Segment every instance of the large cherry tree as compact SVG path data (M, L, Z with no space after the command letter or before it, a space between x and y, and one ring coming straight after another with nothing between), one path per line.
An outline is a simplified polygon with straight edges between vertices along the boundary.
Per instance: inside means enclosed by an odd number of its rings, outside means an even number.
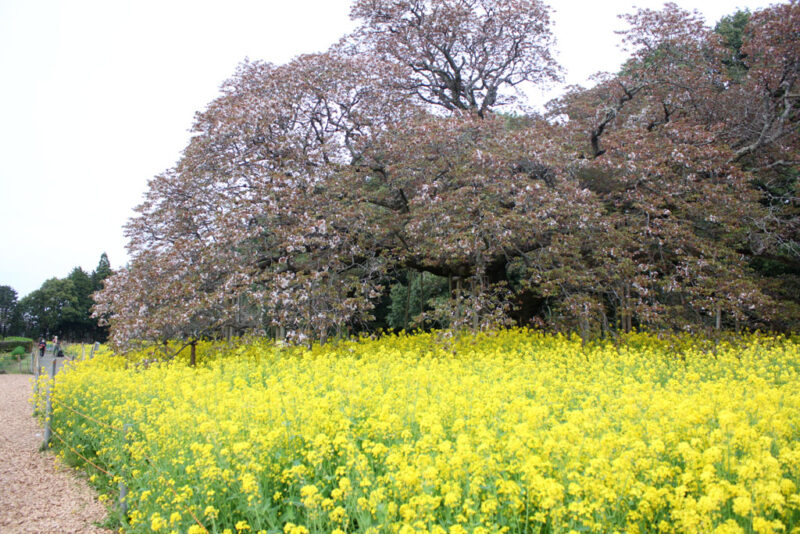
M590 90L574 89L551 108L554 114L569 116L568 132L582 159L576 167L577 176L603 200L613 232L605 243L606 255L622 259L617 282L604 283L607 303L628 328L634 315L643 323L661 322L688 325L692 316L712 316L718 327L724 311L733 323L773 320L792 310L779 306L768 281L753 270L754 256L778 258L787 265L796 263L786 242L796 243L791 214L791 195L783 195L777 203L761 184L777 171L796 183L798 99L796 94L797 32L783 33L800 27L798 2L792 2L750 15L737 56L741 69L726 68L732 51L725 39L704 24L700 17L668 3L662 11L642 10L625 17L631 28L623 34L632 56L618 75L602 77Z
M283 65L246 61L223 87L221 95L196 117L192 138L177 165L153 179L142 205L127 227L131 264L112 278L99 298L98 313L109 317L115 342L265 331L299 340L322 339L350 328L369 328L398 283L405 286L407 317L412 283L433 277L450 290L425 303L425 287L417 288L422 325L428 313L440 324L478 328L489 325L545 323L588 333L636 327L784 326L800 319L800 249L798 235L798 75L800 8L796 0L730 19L716 31L698 16L669 3L661 10L639 10L624 17L630 27L622 36L631 57L617 74L599 74L593 88L572 88L550 106L548 116L504 114L505 106L519 103L520 87L558 80L547 6L537 0L355 0L351 13L360 26L325 53L301 56Z

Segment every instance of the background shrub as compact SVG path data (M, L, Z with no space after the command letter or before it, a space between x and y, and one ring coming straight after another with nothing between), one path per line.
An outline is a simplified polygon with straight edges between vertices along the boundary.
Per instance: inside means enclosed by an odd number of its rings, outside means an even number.
M19 337L8 337L0 341L0 352L9 352L13 351L17 347L21 347L27 352L31 352L33 345L33 339L29 338Z

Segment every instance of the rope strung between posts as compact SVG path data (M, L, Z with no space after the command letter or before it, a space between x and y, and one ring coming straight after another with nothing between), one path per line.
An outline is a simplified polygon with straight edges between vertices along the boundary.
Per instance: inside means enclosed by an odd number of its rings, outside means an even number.
M98 420L88 415L78 411L63 403L51 398L51 401L60 406L86 419L94 422L99 425L123 434L126 432L123 430Z
M68 449L94 467L101 472L113 479L114 475L113 475L104 469L98 466L80 453L68 444L56 431L51 428L52 434L60 440Z
M185 510L190 514L196 523L196 524L202 528L204 532L208 534L208 531L205 526L201 523L197 517L193 512L190 507L185 508ZM178 497L178 494L175 492L176 491L168 486L166 487L172 492L175 497Z
M125 430L117 428L111 425L102 422L88 415L78 411L70 407L63 403L56 401L51 397L51 401L88 420L96 423L101 426L120 433L126 434ZM110 478L115 478L112 474L97 465L69 445L51 426L51 432L71 451L92 466L105 474ZM184 510L189 513L198 526L203 529L204 532L208 533L207 529L199 520L190 507L184 507ZM158 465L153 459L142 453L142 457L150 463L154 468L159 469ZM169 486L166 486L172 493L175 497L179 497L176 491Z

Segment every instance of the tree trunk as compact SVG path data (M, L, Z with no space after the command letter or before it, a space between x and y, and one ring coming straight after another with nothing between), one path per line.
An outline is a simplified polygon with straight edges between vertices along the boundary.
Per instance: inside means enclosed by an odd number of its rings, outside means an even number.
M475 332L479 331L480 327L480 321L479 312L476 308L472 310L473 312L472 330ZM478 280L474 279L473 278L472 283L473 307L477 303L478 285Z
M601 312L601 321L602 335L604 339L612 336L613 334L609 324L609 319L604 308Z
M407 292L404 312L404 330L408 331L409 315L409 311L411 298L412 280L412 271L408 269L407 273L407 277L406 292Z
M424 292L424 272L420 272L419 281L420 279L420 315L424 317L425 310L426 300ZM424 318L422 321L424 327Z
M194 341L190 343L190 366L195 368L196 364L196 341Z
M623 333L628 333L628 323L627 319L628 311L628 294L627 285L624 285L622 289L622 294L620 299L619 314L619 327Z
M715 327L718 332L721 328L721 317L722 313L721 311L721 307L718 305L716 308L716 312Z
M242 305L241 301L243 296L241 294L237 296L236 310L235 317L235 321L234 325L238 331L241 331L242 325Z
M580 329L581 345L584 348L588 340L589 332L589 324L588 320L585 315L586 314L582 314L579 321L580 325Z
M456 330L460 329L460 325L462 314L462 305L461 296L462 284L460 276L456 281L456 293L455 291L457 301L456 302L456 315L455 320L456 326Z

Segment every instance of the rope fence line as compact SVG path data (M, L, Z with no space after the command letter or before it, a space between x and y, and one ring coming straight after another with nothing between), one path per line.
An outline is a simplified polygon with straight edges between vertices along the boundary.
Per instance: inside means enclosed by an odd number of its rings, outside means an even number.
M78 415L99 425L123 434L125 433L125 430L115 427L109 424L103 422L93 417L78 411L65 404L55 400L54 398L50 401Z
M84 456L75 449L66 441L55 431L51 429L52 434L57 438L72 452L81 458L96 469L101 472L113 479L113 475L111 473L100 467Z
M208 531L205 526L201 523L197 517L193 512L190 507L188 507L184 509L190 514L196 523L196 524L202 528L204 532L208 533ZM178 495L175 491L175 490L168 486L166 487L172 492L175 497L178 497Z
M115 475L97 465L80 453L74 448L61 436L57 432L53 430L51 425L52 413L45 413L46 437L51 433L65 446L72 452L85 461L94 468L103 473L113 480ZM128 429L120 429L111 425L104 423L65 404L54 400L51 392L51 388L47 388L47 409L52 412L51 403L53 402L66 409L88 420L96 423L101 426L120 433L127 439ZM124 481L120 481L120 506L125 514L127 511L127 488L124 484ZM184 511L188 513L199 527L207 534L209 531L201 522L191 508L184 506ZM142 454L142 458L158 469L158 463L146 454ZM175 498L180 496L171 486L166 485ZM43 447L48 446L47 437Z

